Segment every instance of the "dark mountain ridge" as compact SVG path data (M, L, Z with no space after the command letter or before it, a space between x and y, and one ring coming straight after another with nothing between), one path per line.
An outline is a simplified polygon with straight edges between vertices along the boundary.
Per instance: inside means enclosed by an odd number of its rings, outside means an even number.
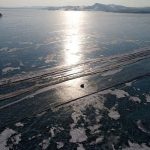
M97 3L93 4L95 5L87 6L70 6L54 7L48 7L43 9L54 10L64 10L68 11L66 10L82 11L99 11L110 12L125 13L150 13L150 7L129 7L118 5L116 5L112 4L108 5Z

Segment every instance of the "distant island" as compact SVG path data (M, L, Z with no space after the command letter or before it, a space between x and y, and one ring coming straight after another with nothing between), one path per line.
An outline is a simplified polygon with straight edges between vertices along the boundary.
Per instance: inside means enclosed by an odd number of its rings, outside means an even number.
M108 5L97 3L96 4L89 6L70 6L54 7L47 7L43 9L54 10L63 10L67 11L71 10L76 11L102 11L107 12L122 13L150 13L150 7L129 7L118 5L116 5L112 4Z
M1 12L0 15L1 18L3 16Z

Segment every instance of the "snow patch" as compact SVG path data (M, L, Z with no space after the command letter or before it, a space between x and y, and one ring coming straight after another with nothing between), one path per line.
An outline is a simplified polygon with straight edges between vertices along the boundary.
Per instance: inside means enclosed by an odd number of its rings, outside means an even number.
M102 74L101 76L104 76L102 77L113 75L117 73L122 71L122 69L118 69L118 70L107 71L107 72Z
M23 123L19 122L14 125L17 127L23 127L25 125Z
M19 143L21 140L21 134L18 134L16 135L11 139L14 145L20 144Z
M4 74L8 74L6 73L11 72L15 70L20 70L20 67L7 67L3 69L2 68L2 73Z
M62 142L56 142L57 144L57 149L59 149L63 147L64 145L64 143Z
M118 120L120 118L120 114L118 113L119 112L114 109L116 108L112 108L108 114L109 117L113 119Z
M18 50L18 48L12 48L8 50L9 53L14 52Z
M40 117L44 115L45 113L46 115L46 111L43 112L38 114L37 113L37 117Z
M99 122L101 118L101 114L99 114L99 109L100 110L102 110L104 107L104 99L101 95L97 94L96 95L92 95L84 98L81 98L80 101L76 101L76 103L73 103L72 106L73 111L74 111L71 116L74 122L75 123L73 123L70 125L73 129L78 122L78 119L79 121L82 116L83 120L87 121L87 119L85 115L83 113L84 109L85 111L88 106L93 106L95 108L95 112L97 112L98 114L95 116L97 121Z
M34 43L32 42L19 42L20 45L32 45Z
M129 83L124 84L129 87L132 86L132 82L127 82Z
M131 100L135 102L141 103L141 99L140 99L137 97L130 97L130 101Z
M0 134L0 150L9 150L9 147L7 147L7 142L10 137L16 133L14 130L7 128Z
M70 134L72 138L70 140L71 143L79 143L83 142L87 140L87 135L86 137L85 129L83 128L74 128L76 129L72 129L70 132Z
M129 141L130 142L128 142L130 147L124 148L122 149L125 150L150 150L150 148L144 144L138 145L140 144L134 143L133 143Z
M54 60L55 56L56 55L49 55L44 59L46 64L47 63L55 62L55 58Z
M90 126L88 128L91 132L91 134L95 134L93 133L97 132L101 125L97 124L96 125Z
M74 123L70 124L71 129L70 132L71 137L70 142L73 143L79 143L83 142L87 140L87 137L86 132L84 128L80 127L77 128L76 126L81 117L82 117L83 120L90 123L90 119L89 121L85 114L82 113L90 106L92 106L94 108L96 115L95 117L98 122L101 120L102 116L101 112L99 111L105 109L104 104L104 98L100 93L92 95L91 95L87 97L81 98L80 101L73 102L71 105L73 112L71 116L73 120L73 122ZM90 132L99 133L99 131L98 130L100 126L101 125L97 124L93 126L89 126L89 129L92 131ZM69 105L70 107L70 104L66 104Z
M100 137L96 139L96 144L101 143L103 141L104 137Z
M23 62L20 62L19 64L21 67L24 66Z
M77 150L85 150L85 147L84 149L83 144L79 144L77 148Z
M55 131L56 129L57 128L53 127L50 129L51 137L54 137L55 135Z
M7 51L8 49L8 47L4 47L0 49L0 52Z
M45 139L42 141L43 142L38 145L42 146L42 150L46 150L48 147L50 143L51 138L50 140L50 138L46 139Z
M147 129L146 130L141 120L138 120L137 123L138 128L139 128L142 132L150 134L150 130L149 132Z
M150 95L146 95L146 100L149 104L150 102Z
M100 93L104 95L109 94L115 95L117 98L123 98L127 96L128 96L130 95L126 92L122 90L116 89L114 90L107 90L100 92Z
M43 57L41 57L37 58L41 61L43 60Z

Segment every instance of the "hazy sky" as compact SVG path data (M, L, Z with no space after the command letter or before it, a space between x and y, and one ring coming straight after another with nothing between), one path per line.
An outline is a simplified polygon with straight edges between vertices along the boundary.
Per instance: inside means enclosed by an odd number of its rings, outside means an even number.
M48 6L52 6L69 5L87 5L95 3L113 4L116 4L130 6L142 6L140 7L146 6L150 6L150 0L0 0L0 7L3 6L9 7L28 6L46 6L44 5Z

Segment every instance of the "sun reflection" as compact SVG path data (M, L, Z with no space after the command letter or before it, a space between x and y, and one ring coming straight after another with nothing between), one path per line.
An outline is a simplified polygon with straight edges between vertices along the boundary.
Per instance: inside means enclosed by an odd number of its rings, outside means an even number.
M66 65L71 65L79 63L81 60L81 40L80 36L81 32L80 28L82 21L81 23L82 18L82 14L81 12L69 11L70 12L66 12L65 16L66 22L66 39L64 44L65 56L65 61Z
M65 18L66 30L64 42L64 55L65 65L69 66L72 65L79 64L82 60L82 50L81 43L82 43L81 39L82 31L81 33L81 28L83 21L83 12L69 11L67 12L65 12ZM68 75L70 75L76 79L69 80L64 83L64 87L59 91L58 92L58 96L61 97L62 101L66 101L80 97L82 97L85 93L86 92L82 87L81 89L81 84L85 84L85 80L84 82L82 77L81 79L79 76L82 71L83 73L83 69L82 66L77 66L79 67L72 66L72 70L71 70L65 74Z

